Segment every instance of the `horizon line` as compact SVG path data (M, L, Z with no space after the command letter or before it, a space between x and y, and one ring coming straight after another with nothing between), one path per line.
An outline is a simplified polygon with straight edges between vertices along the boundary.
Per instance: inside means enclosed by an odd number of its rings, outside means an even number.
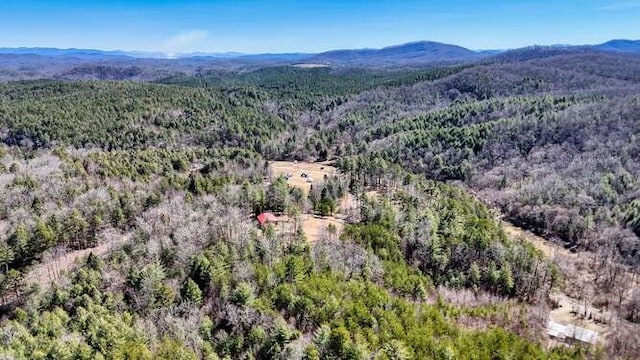
M126 53L121 55L127 56L127 53L145 55L162 55L167 59L198 56L199 53L203 56L218 55L235 55L239 57L243 56L264 55L285 55L289 54L310 55L321 54L326 52L339 51L362 50L377 50L406 45L421 43L433 43L461 47L474 52L493 51L507 51L539 46L544 47L568 47L595 46L604 44L614 41L625 41L640 42L640 39L620 38L616 38L599 43L577 43L533 44L517 47L493 48L486 48L476 49L467 47L453 43L430 40L418 40L388 45L381 47L363 47L341 48L331 48L323 50L311 52L305 51L279 51L255 52L248 52L229 50L214 51L204 50L196 50L188 52L180 52L170 53L160 50L147 50L116 48L82 47L28 46L4 46L0 45L0 54L2 50L28 50L32 49L68 51L95 51L109 53Z

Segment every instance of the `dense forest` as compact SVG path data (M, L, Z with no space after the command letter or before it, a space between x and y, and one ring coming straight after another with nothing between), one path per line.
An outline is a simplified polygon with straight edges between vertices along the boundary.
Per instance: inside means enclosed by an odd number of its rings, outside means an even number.
M9 358L252 359L514 359L637 358L640 350L633 337L640 335L640 295L635 278L640 262L640 122L640 57L587 52L503 57L477 64L408 70L378 70L278 67L241 72L214 71L168 77L151 82L38 80L0 83L0 228L1 356ZM617 314L615 324L597 345L550 343L545 332L554 292L588 287L594 290L579 299ZM505 232L503 219L546 238L550 244L579 254L597 276L580 278L573 269L525 239ZM336 174L313 180L308 193L289 184L289 177L272 173L274 159L336 167ZM307 217L340 219L342 228L328 227L312 243L300 224ZM280 224L259 227L255 216L266 211L286 218L293 230L285 232Z

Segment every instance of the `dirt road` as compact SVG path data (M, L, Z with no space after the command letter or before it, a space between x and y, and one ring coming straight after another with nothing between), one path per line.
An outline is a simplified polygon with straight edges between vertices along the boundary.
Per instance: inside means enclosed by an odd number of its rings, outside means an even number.
M558 307L550 311L549 318L556 323L564 325L574 325L599 332L601 340L610 328L609 325L600 322L596 322L595 319L611 319L614 315L609 312L595 307L585 302L570 296L565 291L568 289L559 289L550 296L556 303ZM575 278L590 279L592 276L585 267L581 264L587 255L579 253L573 253L565 248L555 244L531 232L518 227L504 220L502 224L505 231L510 237L523 239L532 244L549 258L554 261L559 261L566 264L570 264L572 269L579 273L569 274ZM577 269L585 269L581 271Z

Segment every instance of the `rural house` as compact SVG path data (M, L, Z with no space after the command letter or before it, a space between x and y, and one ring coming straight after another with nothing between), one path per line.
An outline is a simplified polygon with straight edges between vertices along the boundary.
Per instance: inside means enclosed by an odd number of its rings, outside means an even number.
M257 216L257 219L260 225L261 226L265 226L268 224L276 224L277 226L278 220L277 218L273 213L269 212L263 212Z

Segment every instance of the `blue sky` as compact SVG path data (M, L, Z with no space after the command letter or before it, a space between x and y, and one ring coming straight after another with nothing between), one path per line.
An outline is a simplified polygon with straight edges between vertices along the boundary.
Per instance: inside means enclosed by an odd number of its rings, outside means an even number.
M238 51L251 53L266 52L313 52L339 48L373 48L419 40L431 40L456 44L475 49L512 48L535 44L574 44L597 43L616 38L640 39L640 0L543 0L517 1L481 0L406 1L310 0L305 1L281 0L260 1L250 0L139 0L135 1L117 0L0 0L0 47L36 46L157 51L168 53L201 51L214 52Z

